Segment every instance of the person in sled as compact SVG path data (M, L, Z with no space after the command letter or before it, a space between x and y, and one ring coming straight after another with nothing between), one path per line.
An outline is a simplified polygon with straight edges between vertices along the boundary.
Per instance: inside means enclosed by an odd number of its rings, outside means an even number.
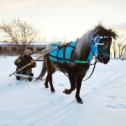
M23 69L24 70L18 71L16 73L17 75L21 74L22 75L26 75L31 76L27 78L29 79L27 80L32 81L33 77L32 68L36 67L36 63L34 59L31 57L32 51L30 49L26 49L24 52L23 56L19 56L14 62L14 63L17 67L16 70L17 70L21 68L30 63L32 64L28 65L29 66ZM19 80L21 79L21 76L16 76L16 79Z

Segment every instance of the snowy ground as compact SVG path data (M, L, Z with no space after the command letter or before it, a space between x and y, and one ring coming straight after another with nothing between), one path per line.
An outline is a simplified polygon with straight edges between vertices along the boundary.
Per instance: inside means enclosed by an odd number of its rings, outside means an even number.
M1 55L0 60L0 126L126 126L126 81L125 77L126 75L126 61L115 60L111 60L108 65L97 64L95 71L93 75L90 79L83 83L81 90L81 96L85 104L78 104L74 98L75 92L69 95L62 94L62 92L65 88L69 87L69 82L66 76L59 72L55 73L53 77L54 77L54 85L57 93L51 93L49 89L44 89L43 81L35 82L36 81L28 82L24 81L26 80L17 81L14 76L10 77L8 75L14 71L15 71L15 67L13 63L16 57L2 57ZM40 61L37 64L37 68L34 69L35 77L40 73L41 65Z

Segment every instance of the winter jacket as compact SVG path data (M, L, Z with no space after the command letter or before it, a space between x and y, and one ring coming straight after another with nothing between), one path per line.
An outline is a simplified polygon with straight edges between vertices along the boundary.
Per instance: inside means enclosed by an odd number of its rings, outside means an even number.
M36 63L34 59L30 56L25 55L23 56L19 56L14 62L14 63L17 67L17 69L18 69L26 65L32 61L33 63L24 69L24 70L28 69L32 69L32 68L36 67Z

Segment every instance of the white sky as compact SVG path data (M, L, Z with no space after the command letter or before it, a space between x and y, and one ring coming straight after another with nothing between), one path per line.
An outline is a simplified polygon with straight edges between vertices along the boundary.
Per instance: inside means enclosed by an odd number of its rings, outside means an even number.
M119 28L126 29L126 0L0 0L0 23L5 22L12 21L12 19L18 18L32 25L39 30L40 30L41 37L43 37L47 39L47 40L58 39L63 39L72 40L76 38L81 36L85 32L90 29L91 29L99 23L102 22L102 24L108 27L113 28Z

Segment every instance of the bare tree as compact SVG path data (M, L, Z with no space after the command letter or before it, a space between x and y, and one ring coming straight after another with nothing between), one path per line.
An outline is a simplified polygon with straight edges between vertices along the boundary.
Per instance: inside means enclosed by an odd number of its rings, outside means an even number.
M112 45L113 51L113 58L116 58L116 41L114 40L112 44L113 46Z
M126 46L125 44L122 48L121 53L121 59L126 59Z
M19 54L22 54L28 45L34 42L37 38L38 32L36 30L35 31L33 27L25 22L22 21L18 19L19 20L14 20L10 23L4 23L1 25L0 26L0 30L8 37L9 41L14 42L16 44L17 50Z
M114 56L114 58L121 58L122 57L122 54L124 50L123 49L124 49L124 46L126 45L126 38L124 34L119 36L118 39L116 39L116 41L113 41L112 45L114 45L112 47L113 48L113 56ZM122 50L123 50L123 51Z
M122 35L119 40L118 44L117 44L119 52L119 58L121 58L123 48L125 45L126 39L124 35Z

